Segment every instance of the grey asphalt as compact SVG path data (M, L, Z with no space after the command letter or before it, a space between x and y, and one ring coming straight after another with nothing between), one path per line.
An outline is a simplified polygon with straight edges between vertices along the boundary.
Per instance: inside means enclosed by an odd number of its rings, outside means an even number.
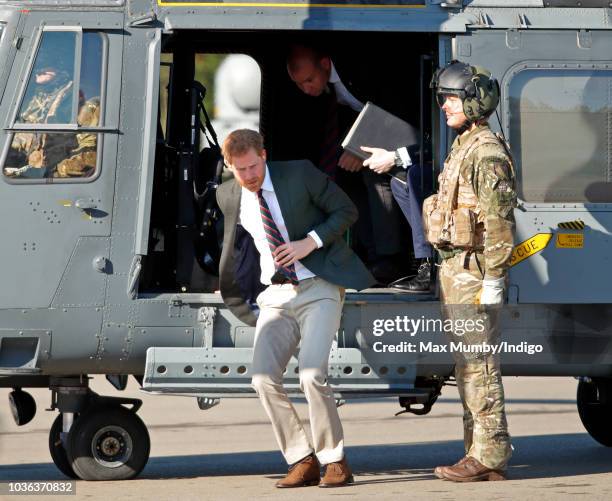
M248 499L322 499L343 497L349 499L457 499L612 499L612 450L598 444L586 433L578 417L575 402L576 380L569 378L505 378L509 424L515 451L510 465L508 481L457 485L436 479L431 472L436 465L453 463L462 456L461 408L455 387L446 387L440 400L427 416L393 415L400 410L395 399L351 401L340 408L349 460L356 473L356 484L346 488L325 490L314 487L279 492L272 484L285 473L286 466L276 448L271 428L256 399L226 399L208 411L199 411L194 398L142 394L132 382L123 394L136 396L145 400L140 415L148 426L152 442L150 462L138 479L120 482L77 482L77 499L201 499L205 500ZM6 404L0 404L0 480L64 480L51 461L47 447L48 431L55 414L43 411L51 403L48 390L32 390L39 408L37 417L26 426L18 427L13 423ZM119 394L99 375L91 385L100 394ZM297 405L301 416L306 416L306 405L300 401ZM5 402L9 390L1 389L0 402Z

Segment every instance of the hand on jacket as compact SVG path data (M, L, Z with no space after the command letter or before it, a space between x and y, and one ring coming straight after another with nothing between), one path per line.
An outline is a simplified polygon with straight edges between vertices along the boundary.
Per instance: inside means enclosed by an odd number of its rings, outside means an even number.
M277 266L282 266L286 267L307 256L318 247L314 239L308 236L301 240L289 242L278 246L273 253L274 261Z

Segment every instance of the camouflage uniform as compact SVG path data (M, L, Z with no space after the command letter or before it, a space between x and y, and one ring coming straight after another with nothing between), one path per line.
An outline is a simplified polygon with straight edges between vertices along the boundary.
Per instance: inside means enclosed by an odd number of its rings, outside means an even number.
M6 166L21 167L17 171L9 175L38 178L48 177L59 162L69 156L71 150L77 147L75 135L49 132L19 132L14 135ZM49 91L43 85L33 96L25 109L20 114L18 119L19 123L36 124L59 123L70 123L69 113L71 102L73 82L64 80Z
M479 306L479 300L483 278L501 278L506 276L513 245L513 208L516 203L512 162L504 145L489 129L486 123L458 135L446 163L458 162L459 178L455 193L455 208L468 207L476 214L472 246L458 247L450 245L438 249L443 259L440 272L440 281L444 315L456 321L469 319L483 322L484 330L475 329L461 336L451 335L453 342L462 341L464 345L493 344L499 340L498 308ZM455 375L464 410L464 442L466 455L474 458L486 467L497 470L504 470L511 455L511 450L504 405L504 397L499 356L453 352L456 364ZM440 176L440 194L449 190L449 180L444 178L444 171Z
M78 147L70 153L70 157L60 162L57 166L55 177L86 177L91 175L95 169L97 158L97 134L85 132L76 135ZM78 125L84 127L94 127L99 125L100 107L100 102L99 98L93 98L86 101L81 107L77 119Z

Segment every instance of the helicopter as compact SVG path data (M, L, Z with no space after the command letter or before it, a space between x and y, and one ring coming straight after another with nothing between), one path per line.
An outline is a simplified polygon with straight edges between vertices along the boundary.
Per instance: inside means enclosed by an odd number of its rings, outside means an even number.
M305 104L287 75L284 56L290 44L314 42L327 46L338 66L362 68L361 78L377 103L419 126L422 166L438 173L453 140L428 85L434 70L455 59L488 68L500 81L502 98L492 127L506 136L517 164L519 204L507 306L502 315L503 335L517 346L540 347L526 358L523 351L502 356L504 376L573 376L579 378L577 408L587 432L603 445L611 447L612 383L612 268L609 264L612 223L610 115L612 12L608 0L529 0L342 0L307 2L152 0L0 0L0 149L0 234L4 235L0 253L0 386L12 389L9 400L17 426L34 419L37 405L26 388L49 388L56 417L48 437L52 461L68 478L118 480L136 477L146 465L151 447L147 429L138 415L140 399L102 396L89 389L89 376L101 373L118 390L133 376L145 392L191 396L203 410L218 404L220 398L253 396L249 375L254 333L225 307L218 290L219 226L222 222L213 194L224 175L215 129L207 111L207 89L198 78L198 61L224 54L250 58L249 67L258 70L259 108L249 108L265 138L269 159L297 158L301 154L294 138L307 132L298 117ZM438 292L416 297L380 288L347 292L341 326L331 352L329 375L337 400L394 395L406 411L423 415L430 410L454 370L449 354L377 351L385 337L374 334L378 319L441 319ZM38 163L27 148L37 141L52 145L54 160ZM299 394L296 359L290 361L284 378L290 393ZM250 86L247 99L238 102L255 102Z

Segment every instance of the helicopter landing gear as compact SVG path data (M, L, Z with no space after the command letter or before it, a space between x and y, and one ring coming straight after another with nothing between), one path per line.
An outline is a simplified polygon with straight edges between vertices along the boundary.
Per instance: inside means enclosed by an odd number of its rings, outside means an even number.
M28 393L19 388L15 388L9 395L9 406L15 422L18 426L22 426L30 422L34 417L36 413L36 404L34 398Z
M68 477L75 479L79 478L74 471L66 451L66 438L68 434L63 434L63 422L68 413L60 413L56 418L53 423L49 433L49 449L53 462L62 473Z
M148 460L150 448L150 441L148 432L145 425L135 412L120 405L112 406L95 406L77 419L70 433L68 450L72 468L79 478L86 480L121 480L133 478L141 472Z
M594 440L607 447L612 447L612 427L610 427L610 420L612 417L612 380L601 378L581 378L577 390L577 405L580 418L586 430Z
M65 378L52 386L53 394L52 409L59 409L60 413L55 420L49 434L49 447L52 459L60 471L70 478L77 478L85 480L121 480L133 478L141 472L148 460L150 448L150 439L145 425L136 413L143 403L137 399L99 396L88 388L87 378Z

